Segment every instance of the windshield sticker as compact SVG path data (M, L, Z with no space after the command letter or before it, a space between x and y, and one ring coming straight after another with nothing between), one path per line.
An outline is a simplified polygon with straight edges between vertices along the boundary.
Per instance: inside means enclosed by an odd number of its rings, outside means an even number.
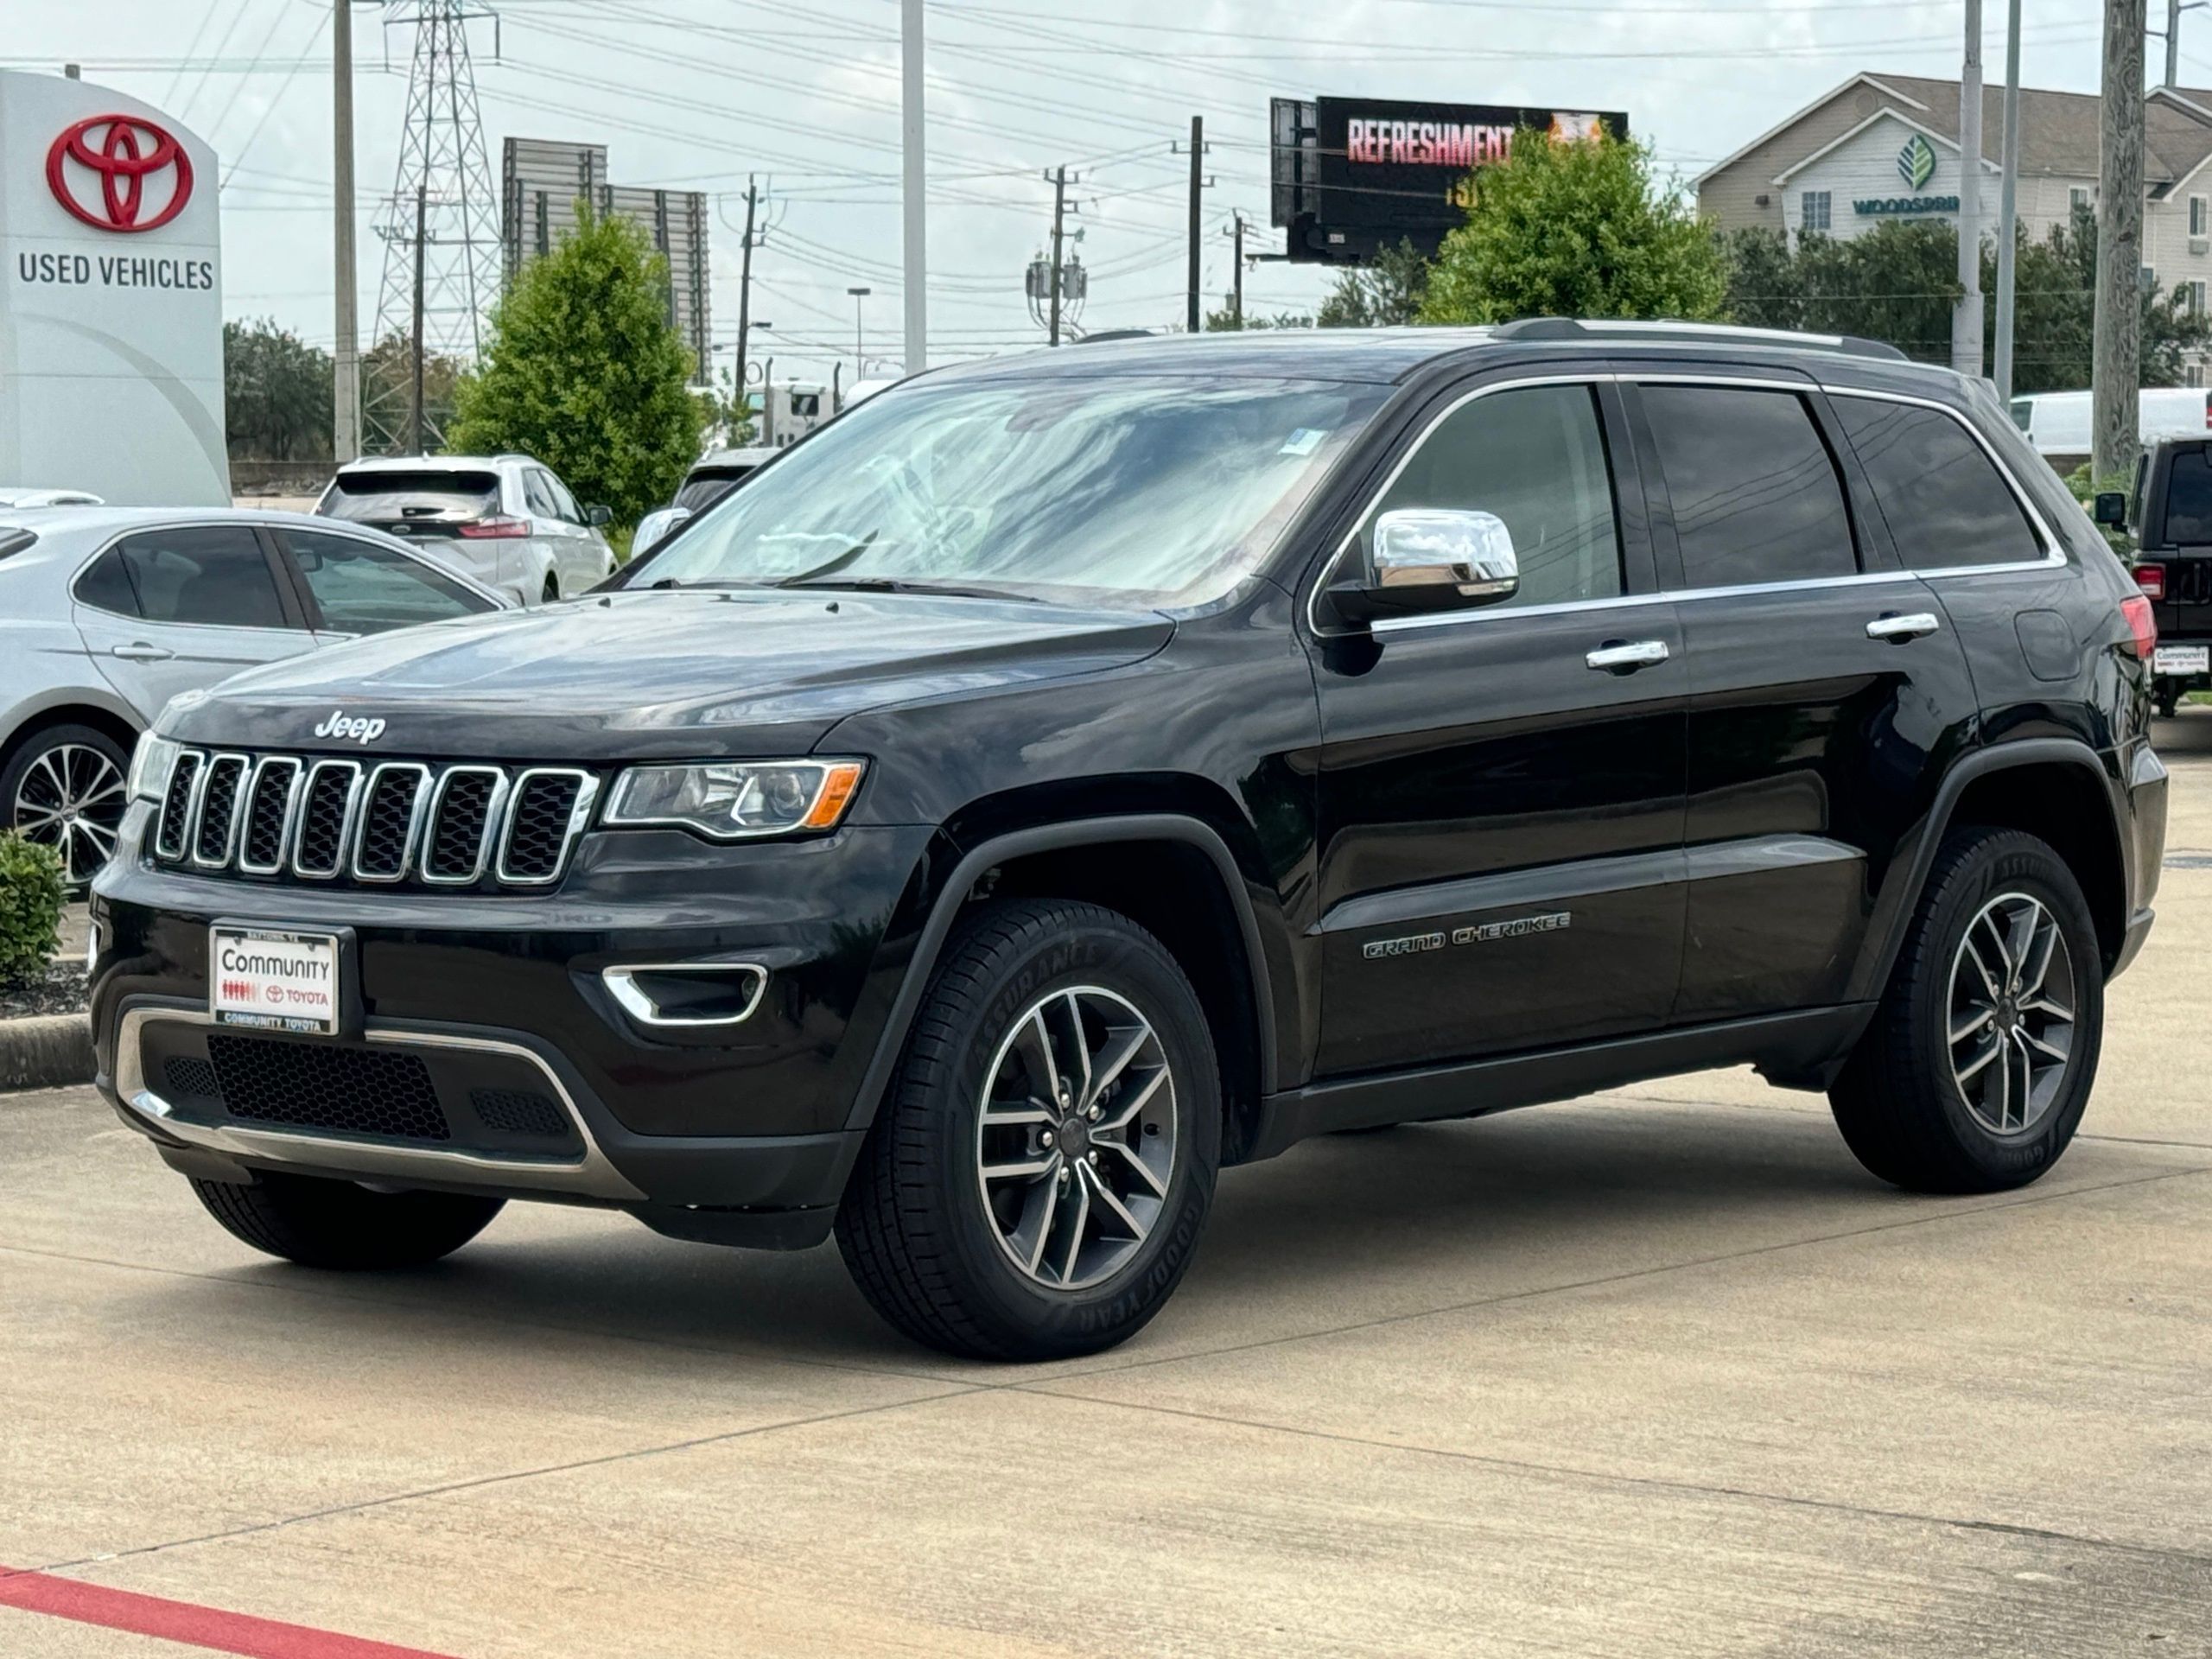
M1280 448L1278 454L1301 456L1310 454L1327 435L1325 430L1313 429L1300 429L1294 431Z

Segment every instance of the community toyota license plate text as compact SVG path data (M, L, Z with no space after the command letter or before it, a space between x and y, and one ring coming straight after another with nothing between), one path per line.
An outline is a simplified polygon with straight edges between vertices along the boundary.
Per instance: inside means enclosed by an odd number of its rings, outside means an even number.
M2154 672L2160 674L2202 673L2212 669L2212 645L2158 645L2154 650Z
M340 953L338 937L332 933L216 925L211 927L208 969L211 1013L219 1023L334 1035L339 1027Z

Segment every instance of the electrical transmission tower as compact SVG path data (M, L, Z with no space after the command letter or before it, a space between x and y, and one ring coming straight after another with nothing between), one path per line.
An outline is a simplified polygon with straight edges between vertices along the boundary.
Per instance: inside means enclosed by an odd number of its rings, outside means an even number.
M467 24L497 15L474 0L390 0L385 23L412 23L415 30L405 122L393 189L377 228L386 249L375 333L363 374L365 449L379 452L438 447L448 411L454 367L479 353L483 314L499 292L503 252L497 196L482 131Z

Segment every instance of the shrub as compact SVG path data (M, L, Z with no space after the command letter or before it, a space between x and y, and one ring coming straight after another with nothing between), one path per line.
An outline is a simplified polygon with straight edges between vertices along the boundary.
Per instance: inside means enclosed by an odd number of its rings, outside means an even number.
M57 925L64 896L63 868L54 850L10 832L0 833L0 989L41 978L57 943Z

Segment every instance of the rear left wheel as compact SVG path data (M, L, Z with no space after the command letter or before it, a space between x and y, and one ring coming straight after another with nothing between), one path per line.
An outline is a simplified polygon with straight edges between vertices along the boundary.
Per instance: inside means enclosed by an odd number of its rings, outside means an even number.
M22 741L0 766L0 809L6 810L5 824L27 839L53 848L63 861L65 880L73 887L84 887L112 854L126 804L129 756L104 732L79 723L49 726Z

